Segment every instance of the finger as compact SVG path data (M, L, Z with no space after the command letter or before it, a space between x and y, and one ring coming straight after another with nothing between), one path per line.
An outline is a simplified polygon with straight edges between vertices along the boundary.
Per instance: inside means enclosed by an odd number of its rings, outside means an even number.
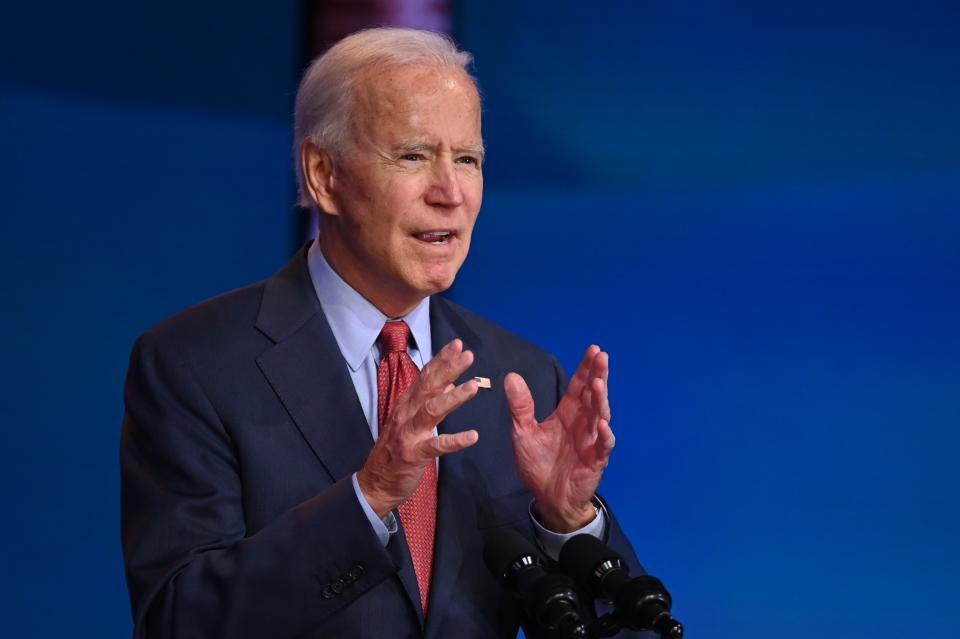
M573 376L568 385L568 394L574 397L578 397L587 384L592 366L593 361L598 353L600 352L600 348L596 345L591 345L586 351Z
M607 376L609 367L609 354L601 350L600 349L592 360L589 377L592 378L597 378L605 380Z
M593 403L591 385L589 381L594 358L600 351L596 345L591 345L587 350L567 388L566 392L560 401L557 410L565 429L579 431L585 427L585 420L591 411L591 407Z
M608 387L607 382L609 367L609 355L603 351L598 351L596 355L592 361L587 385L590 395L587 404L590 410L596 412L597 416L609 420L611 419L608 397Z
M477 394L479 386L475 380L469 380L459 386L448 385L449 390L437 396L429 398L418 411L414 418L414 425L417 430L433 428L451 413Z
M422 370L417 386L419 390L429 396L438 394L467 370L473 364L473 353L469 351L464 351L462 342L457 338L443 348L437 357L433 358Z
M451 453L459 451L474 445L479 440L479 433L474 429L453 434L443 434L425 439L418 444L417 448L424 460L430 460Z
M566 425L569 433L574 436L581 447L593 446L596 440L598 423L601 418L597 409L598 405L594 384L590 384L584 388L579 399L576 412ZM592 380L596 383L600 380Z
M612 419L612 415L609 400L609 365L604 373L603 380L604 387L603 391L603 405L602 414L605 419L609 421Z
M598 424L601 419L607 419L603 412L605 408L605 387L601 378L593 378L590 384L584 388L580 396L579 401L569 419L564 422L567 431L577 438L580 446L586 447L594 445L597 439Z
M608 387L605 381L601 378L594 378L592 385L592 399L591 404L600 418L610 421L611 417L608 396Z
M528 386L522 376L512 371L504 378L504 387L507 400L513 419L515 427L524 428L535 426L536 422L534 407L534 401Z
M474 355L469 351L461 351L463 344L458 338L450 342L425 366L411 386L400 398L394 413L400 422L405 422L413 418L423 409L424 403L433 397L446 392L453 386L452 382L472 365Z
M609 457L615 445L616 440L609 423L606 419L602 419L598 422L596 449L599 456L604 460Z

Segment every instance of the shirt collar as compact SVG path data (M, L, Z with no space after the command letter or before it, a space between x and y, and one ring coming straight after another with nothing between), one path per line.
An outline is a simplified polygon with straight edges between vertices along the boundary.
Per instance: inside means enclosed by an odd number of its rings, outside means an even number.
M357 371L371 351L385 323L389 318L342 279L328 263L319 247L319 243L314 241L308 251L308 267L315 291L342 354L351 371ZM402 318L409 325L422 364L430 360L432 353L429 311L430 297L425 297L412 311Z

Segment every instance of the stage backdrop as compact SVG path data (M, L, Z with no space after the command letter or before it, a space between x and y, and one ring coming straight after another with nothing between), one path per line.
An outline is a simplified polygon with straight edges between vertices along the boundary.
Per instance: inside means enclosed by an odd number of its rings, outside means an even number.
M132 630L120 552L118 451L124 378L131 346L138 335L169 314L214 294L263 278L286 261L294 236L289 116L299 63L297 12L281 3L173 1L159 5L115 1L88 3L24 3L0 16L0 258L3 264L4 311L0 316L6 339L0 433L3 571L0 599L5 637L129 637Z
M952 2L807 2L795 7L743 0L728 4L652 2L463 2L455 7L455 33L475 55L486 106L487 190L471 256L451 296L558 354L570 370L591 341L609 350L616 450L603 487L648 569L666 581L690 637L759 638L958 636L955 575L960 567L958 493L960 402L960 111L958 11ZM291 101L301 63L302 22L299 3L171 2L152 9L106 0L78 5L19 7L0 19L0 239L7 341L0 439L5 637L124 637L131 631L119 549L117 449L127 355L137 335L159 320L209 295L268 276L298 244L289 157Z
M471 0L460 4L460 41L477 55L476 72L486 97L487 185L474 251L454 290L455 297L557 353L571 371L587 345L596 341L611 353L612 425L619 440L603 486L648 570L664 579L692 638L960 636L955 606L960 558L960 472L960 44L955 2L734 2L493 3Z

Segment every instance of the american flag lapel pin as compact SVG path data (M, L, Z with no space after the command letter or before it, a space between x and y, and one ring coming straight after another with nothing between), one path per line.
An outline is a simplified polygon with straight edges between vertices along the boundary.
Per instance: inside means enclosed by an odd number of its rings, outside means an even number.
M477 382L480 389L492 389L492 384L490 378L478 376L476 376L472 379Z

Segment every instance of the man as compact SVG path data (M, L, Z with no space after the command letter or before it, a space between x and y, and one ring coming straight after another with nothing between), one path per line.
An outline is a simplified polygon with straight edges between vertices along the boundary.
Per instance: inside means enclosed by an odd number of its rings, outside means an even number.
M594 493L614 444L607 393L608 356L595 346L589 348L568 387L554 358L436 294L448 288L466 257L483 193L481 111L477 89L465 69L470 57L434 33L382 28L355 34L339 43L307 70L296 101L296 139L301 202L320 211L320 237L271 279L186 310L143 335L134 348L125 396L127 409L121 445L124 549L137 637L515 637L522 612L482 565L483 536L498 527L516 527L555 557L565 538L580 531L606 538L639 570L629 543Z

